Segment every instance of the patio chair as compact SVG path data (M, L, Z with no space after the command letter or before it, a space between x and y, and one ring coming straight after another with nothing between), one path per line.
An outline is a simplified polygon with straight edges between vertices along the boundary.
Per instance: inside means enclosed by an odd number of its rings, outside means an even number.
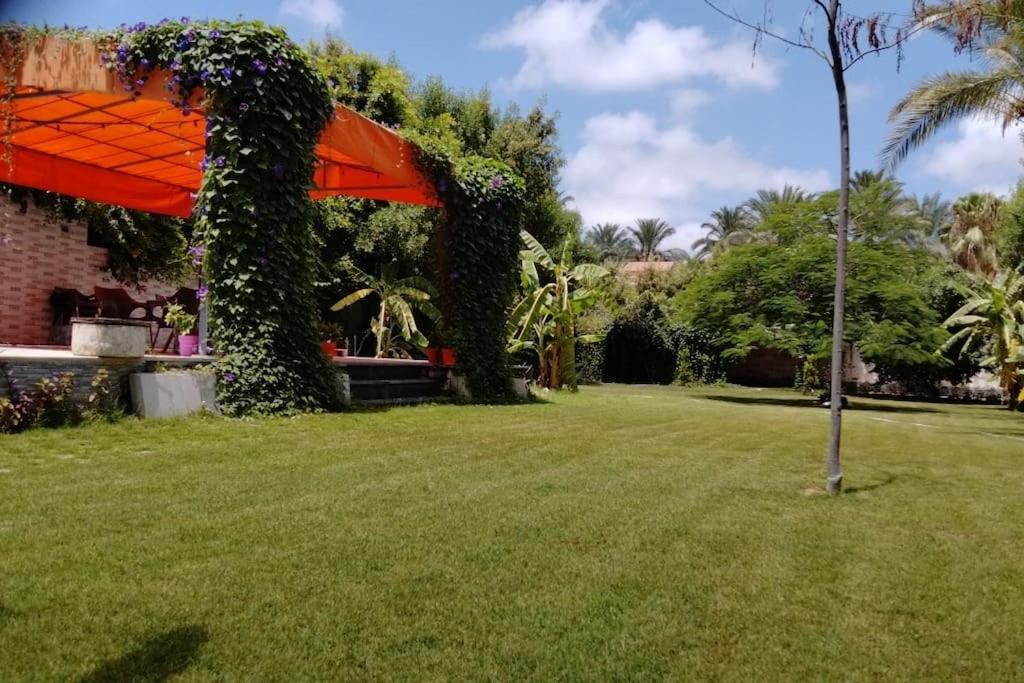
M49 301L52 313L51 326L48 343L67 346L70 342L70 326L72 317L94 317L98 311L98 304L95 298L82 293L76 289L56 287L51 291Z
M123 288L108 288L96 286L93 291L99 307L99 316L122 319L154 320L146 302L135 301ZM134 315L141 311L142 315Z

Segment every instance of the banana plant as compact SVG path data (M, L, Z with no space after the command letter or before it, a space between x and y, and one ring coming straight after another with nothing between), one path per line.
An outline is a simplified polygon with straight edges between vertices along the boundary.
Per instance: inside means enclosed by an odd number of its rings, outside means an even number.
M415 276L399 278L397 261L384 266L380 277L374 277L355 267L351 268L354 278L367 285L347 295L330 308L334 311L340 311L370 296L377 296L380 301L379 311L371 322L371 331L376 340L376 357L411 357L410 352L412 348L424 349L429 342L420 331L416 321L415 310L435 322L440 319L440 313L431 301L434 294L433 285L423 277Z
M1010 410L1015 409L1024 399L1024 277L1019 270L1009 270L990 280L982 276L976 276L977 288L963 290L969 300L943 324L948 328L959 328L943 346L943 350L960 345L961 355L979 348L987 348L991 354L982 361L982 365L998 371L1003 392L1008 399Z
M509 351L516 352L527 350L536 354L538 361L539 385L556 389L566 387L574 391L578 388L575 361L575 347L577 343L599 341L599 335L577 336L575 330L576 317L596 303L597 297L594 287L610 274L607 269L594 264L580 264L570 268L568 263L569 245L568 241L563 245L560 261L556 262L544 247L529 232L521 231L521 238L526 248L520 252L522 267L521 277L523 294L511 313ZM545 272L543 281L538 266Z

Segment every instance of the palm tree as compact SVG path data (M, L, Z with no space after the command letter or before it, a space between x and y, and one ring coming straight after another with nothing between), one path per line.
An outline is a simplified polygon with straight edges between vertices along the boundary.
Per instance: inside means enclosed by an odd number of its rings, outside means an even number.
M781 191L774 189L762 189L757 191L756 196L747 201L746 206L755 223L759 224L764 221L776 206L780 204L794 204L810 200L813 196L799 187L786 184Z
M661 243L677 231L662 219L654 218L637 219L635 228L630 228L631 233L636 242L638 258L643 261L650 261L661 260L665 254L659 250Z
M923 245L927 239L925 233L929 226L918 210L913 199L904 194L903 184L887 172L863 170L855 173L851 179L851 217L850 240L880 243L901 243L913 246Z
M594 226L588 230L584 239L596 250L601 261L627 258L635 249L632 237L627 231L618 224L610 223L602 223Z
M418 328L414 311L418 311L434 321L440 320L440 313L431 302L433 290L431 283L424 278L417 276L398 278L398 262L392 262L383 268L381 277L376 278L353 266L352 270L356 279L368 285L347 295L330 308L334 311L339 311L371 295L376 295L380 301L380 310L371 323L371 330L376 338L376 357L409 357L410 347L425 348L428 342Z
M1023 116L1022 101L1024 94L1024 33L1019 26L1024 14L1024 8L1018 0L1011 2L1008 10L1006 0L990 0L968 7L957 7L955 3L944 2L926 7L917 13L920 27L926 27L953 41L956 51L967 49L988 68L981 70L942 73L925 79L898 102L889 115L889 120L894 126L884 146L883 158L892 169L945 126L953 122L977 116L1001 120L1005 128Z
M961 356L981 348L988 348L992 353L981 362L983 366L991 367L999 373L1001 387L1011 410L1016 408L1024 397L1024 292L1024 279L1019 270L1011 270L997 276L992 280L975 276L977 289L964 292L968 295L968 302L945 321L944 326L951 328L961 328L944 344L943 351L961 344Z
M560 262L556 263L547 250L529 232L521 231L521 238L527 248L521 252L523 296L511 312L509 352L531 350L538 356L539 383L544 387L556 389L566 386L574 392L577 388L575 354L576 342L598 341L593 335L577 337L575 323L578 315L597 302L593 287L610 274L608 269L592 264L581 264L569 267L569 240L563 246ZM548 272L551 281L543 285L537 269L538 265Z
M933 193L919 198L915 196L912 200L916 211L924 220L927 226L929 240L937 240L947 231L952 218L952 202L942 200L940 193Z
M691 247L695 252L695 258L704 259L710 256L717 248L745 242L751 237L753 230L751 215L746 207L741 205L736 207L723 206L711 213L711 220L702 224L702 228L708 231L705 236L695 241Z
M999 224L1002 204L998 198L990 194L972 193L956 201L952 208L953 218L944 237L953 259L965 270L991 279L998 270L998 259L994 239L994 233Z

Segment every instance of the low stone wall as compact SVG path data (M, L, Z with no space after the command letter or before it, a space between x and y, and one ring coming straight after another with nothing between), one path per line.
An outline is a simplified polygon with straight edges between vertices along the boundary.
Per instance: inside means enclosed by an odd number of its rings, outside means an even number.
M38 380L72 372L74 376L73 402L85 407L92 391L91 383L101 369L108 371L110 387L115 398L125 409L131 410L131 402L129 377L134 373L168 370L182 370L209 363L214 359L206 357L147 356L143 358L129 359L72 355L66 351L56 351L50 356L34 350L22 353L15 346L0 353L0 397L7 397L14 393L33 390ZM345 365L336 365L337 381L346 406L351 402L351 391L348 373Z
M74 375L74 388L72 397L75 402L83 405L87 403L91 390L91 384L97 373L104 368L109 373L111 389L118 401L127 401L128 391L128 377L131 373L145 371L146 363L141 359L124 359L80 357L71 359L63 358L48 359L44 358L0 360L0 396L8 396L12 391L17 392L32 390L37 382L43 378L70 372Z

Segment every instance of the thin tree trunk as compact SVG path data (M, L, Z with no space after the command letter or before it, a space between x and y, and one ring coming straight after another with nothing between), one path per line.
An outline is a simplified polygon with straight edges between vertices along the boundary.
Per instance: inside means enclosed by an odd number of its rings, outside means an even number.
M379 317L380 333L377 338L376 353L376 357L381 358L382 356L384 335L386 334L385 322L386 320L386 306L382 301Z
M831 362L831 423L827 462L828 467L827 492L832 495L840 494L842 487L842 472L840 464L840 451L842 416L843 345L844 333L846 264L849 214L850 172L850 137L847 94L845 80L843 56L838 37L839 0L830 0L828 15L828 41L832 59L831 64L838 104L841 159L839 209L837 232L836 267L833 330Z

